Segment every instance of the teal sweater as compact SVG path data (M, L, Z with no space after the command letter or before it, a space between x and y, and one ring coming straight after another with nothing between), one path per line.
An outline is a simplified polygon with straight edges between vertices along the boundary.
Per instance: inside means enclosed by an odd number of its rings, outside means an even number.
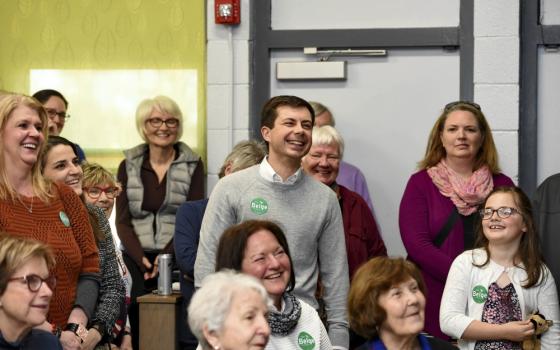
M341 212L335 193L328 187L304 174L292 185L270 182L261 177L259 170L260 164L229 175L219 181L212 193L203 219L195 268L195 283L198 287L203 278L214 271L216 251L221 234L230 226L249 219L270 220L280 225L286 235L293 261L293 268L296 276L295 295L317 309L318 303L314 297L319 273L324 287L324 298L326 306L329 335L334 346L348 348L348 326L346 316L346 300L349 286L348 269Z

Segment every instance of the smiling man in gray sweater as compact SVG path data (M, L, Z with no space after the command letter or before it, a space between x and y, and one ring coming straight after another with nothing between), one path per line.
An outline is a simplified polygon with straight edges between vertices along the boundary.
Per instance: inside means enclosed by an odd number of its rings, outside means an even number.
M225 229L234 224L250 219L270 220L279 224L286 234L293 261L296 283L294 294L318 309L315 293L319 273L324 289L323 297L327 314L328 330L334 349L347 349L349 345L346 312L346 299L349 285L345 243L340 207L334 191L304 173L301 168L301 159L310 149L314 115L312 107L303 99L293 96L278 96L270 99L264 106L261 121L261 133L269 148L269 154L261 164L235 173L220 180L212 192L202 224L199 247L195 267L195 283L198 287L203 278L214 271L215 256L219 240Z

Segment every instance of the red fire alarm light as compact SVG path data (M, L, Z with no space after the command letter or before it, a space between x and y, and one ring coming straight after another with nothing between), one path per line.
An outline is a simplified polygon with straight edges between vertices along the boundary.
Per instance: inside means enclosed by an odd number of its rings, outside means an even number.
M240 24L240 0L215 0L215 24Z

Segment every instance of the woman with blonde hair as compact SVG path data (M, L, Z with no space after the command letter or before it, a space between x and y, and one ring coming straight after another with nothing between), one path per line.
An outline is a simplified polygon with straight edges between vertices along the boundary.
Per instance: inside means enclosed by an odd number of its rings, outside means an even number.
M113 210L116 197L122 192L121 187L115 179L112 173L100 165L95 163L88 163L86 162L82 164L83 176L82 184L86 202L96 206L102 209L107 219L111 217Z
M201 158L188 146L180 140L184 128L182 112L176 102L164 95L141 101L136 111L136 124L137 130L145 143L125 151L125 158L118 167L117 179L123 185L123 193L117 197L116 212L116 226L119 237L124 248L123 257L133 281L129 314L132 328L133 347L138 348L139 309L135 298L150 292L157 286L158 258L160 254L173 253L173 236L176 212L179 206L186 201L202 199L205 191L203 166Z
M110 220L116 198L121 192L120 184L116 181L112 173L99 164L93 163L83 163L81 167L83 171L82 187L83 191L83 198L87 204L93 205L103 210L107 220ZM132 280L124 262L122 256L122 251L119 249L120 243L113 227L111 232L115 246L115 251L119 269L126 291L124 304L119 317L113 329L116 337L113 343L119 345L121 350L125 350L132 349L131 329L128 314L128 307L130 304L130 296L132 285Z
M33 328L44 324L56 284L56 278L48 272L56 266L54 256L50 248L40 242L0 233L0 349L31 349L62 350L60 343L56 337L49 332L37 328Z
M65 349L79 349L85 327L93 313L98 296L99 282L99 259L92 228L89 223L87 211L80 199L69 186L56 184L44 178L41 173L41 158L47 136L47 115L40 103L33 98L23 95L9 94L0 99L0 229L13 235L35 239L50 246L54 253L57 264L54 271L57 281L47 318L53 331L58 334Z
M412 175L409 180L400 203L399 222L401 237L410 259L419 266L427 286L426 331L432 335L447 338L440 330L439 321L439 306L446 278L453 259L465 250L472 248L474 241L474 224L477 208L495 186L513 185L512 180L500 172L497 152L492 136L491 130L479 105L469 101L456 101L446 105L431 131L424 158L419 164L419 171Z

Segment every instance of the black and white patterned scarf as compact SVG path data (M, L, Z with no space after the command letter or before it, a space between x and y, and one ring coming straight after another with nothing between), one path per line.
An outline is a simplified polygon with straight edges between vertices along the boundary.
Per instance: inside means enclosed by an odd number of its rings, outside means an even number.
M301 315L301 305L294 295L290 293L284 293L283 298L285 306L283 312L280 312L273 310L270 311L268 317L268 322L271 329L272 334L275 335L284 336L290 333L291 330L294 329L298 322Z

